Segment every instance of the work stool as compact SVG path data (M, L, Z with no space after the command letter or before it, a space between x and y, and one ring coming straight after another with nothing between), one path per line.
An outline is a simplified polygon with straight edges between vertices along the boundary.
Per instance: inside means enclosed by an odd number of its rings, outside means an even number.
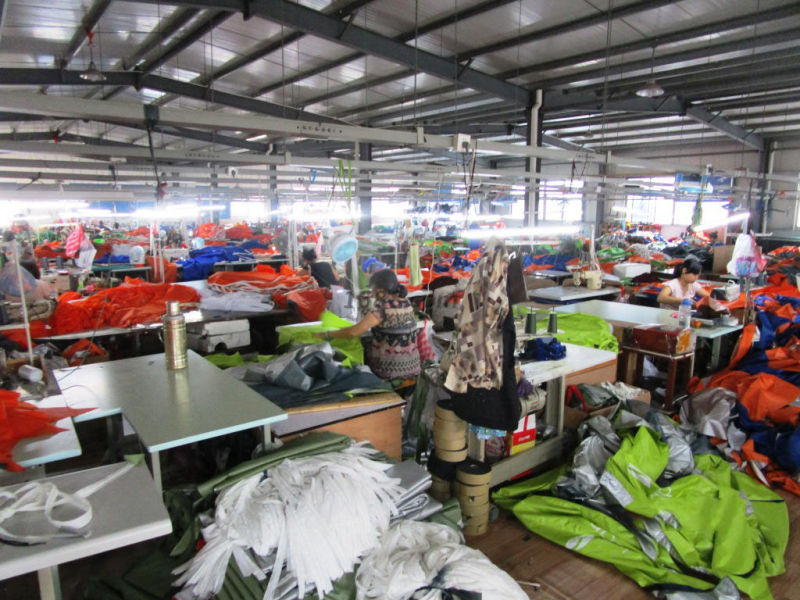
M676 390L686 388L694 370L694 362L695 354L694 350L676 354L669 354L637 346L624 345L622 358L623 366L627 374L630 357L635 357L636 362L633 377L632 385L637 385L642 379L644 360L646 356L662 359L668 363L664 400L664 410L671 411L673 407L673 402L675 398ZM678 380L679 370L682 362L687 368L682 369L680 381Z

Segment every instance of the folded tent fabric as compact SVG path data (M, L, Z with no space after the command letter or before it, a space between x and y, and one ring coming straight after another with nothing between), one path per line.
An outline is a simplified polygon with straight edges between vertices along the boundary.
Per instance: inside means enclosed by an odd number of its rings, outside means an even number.
M139 279L126 277L124 283L117 287L102 290L91 296L74 301L68 296L62 296L49 320L49 324L55 334L64 334L110 327L126 328L138 324L154 322L160 319L166 311L166 301L177 301L184 305L197 303L201 300L198 292L192 288L176 284L150 284Z
M717 455L694 454L694 467L689 474L663 480L671 454L670 446L651 424L622 413L613 430L605 417L592 418L588 431L608 431L604 438L591 433L575 453L572 467L563 467L533 480L514 484L496 492L493 499L510 510L533 532L584 555L606 561L647 589L666 591L676 584L697 590L710 590L728 577L739 589L757 600L772 598L766 579L784 572L783 556L788 540L788 511L780 497L743 473L732 470L729 463ZM589 462L579 462L590 441L600 442Z

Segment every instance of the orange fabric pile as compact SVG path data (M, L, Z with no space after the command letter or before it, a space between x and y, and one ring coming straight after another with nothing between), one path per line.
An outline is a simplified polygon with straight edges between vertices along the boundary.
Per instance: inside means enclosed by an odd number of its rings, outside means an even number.
M206 239L225 239L225 232L223 228L213 223L202 223L197 226L194 231L194 236Z
M83 363L85 356L102 356L107 353L100 347L89 340L84 338L72 344L62 351L62 355L68 362L69 366L77 366Z
M55 258L59 257L66 258L63 242L59 241L49 241L34 248L34 254L37 259L46 258Z
M137 237L149 237L150 231L147 226L141 226L136 229L125 233L126 236Z
M259 265L256 270L248 272L220 271L211 275L208 279L209 286L219 291L228 291L238 289L255 288L274 293L287 293L299 289L316 288L316 281L309 276L299 276L286 265L282 265L279 273L267 265Z
M77 299L67 294L63 294L48 322L56 335L112 327L126 328L139 324L156 322L165 314L167 301L178 301L185 305L199 303L200 297L197 291L190 287L176 284L149 284L137 278L125 278L125 283L115 288L106 289L84 299Z
M306 321L314 321L319 320L322 313L326 310L328 301L333 297L330 289L320 288L315 289L310 289L294 291L284 295L279 293L273 294L272 298L278 308L285 308L291 304L300 314Z
M160 282L167 283L176 283L178 276L178 266L161 257L161 265L159 270L156 269L157 261L152 257L147 255L146 260L147 265L151 267L151 278ZM163 272L163 278L160 276Z
M21 347L26 350L28 349L27 338L24 327L12 329L3 330L0 335L16 343ZM43 320L35 320L30 322L30 331L32 339L46 337L52 334L47 325Z
M15 445L21 440L54 434L65 430L54 425L56 421L78 415L93 409L49 408L41 409L30 403L20 401L18 393L0 389L0 463L4 464L7 470L17 472L25 470L12 459L12 452Z
M226 230L225 231L225 237L228 239L249 239L253 237L253 233L251 228L245 223L238 223Z

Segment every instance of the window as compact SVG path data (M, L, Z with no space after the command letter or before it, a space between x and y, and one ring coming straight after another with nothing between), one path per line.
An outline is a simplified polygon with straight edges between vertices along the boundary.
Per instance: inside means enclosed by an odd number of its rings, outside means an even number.
M541 180L539 190L540 201L539 206L539 218L544 221L561 222L577 222L583 220L583 181L557 180Z

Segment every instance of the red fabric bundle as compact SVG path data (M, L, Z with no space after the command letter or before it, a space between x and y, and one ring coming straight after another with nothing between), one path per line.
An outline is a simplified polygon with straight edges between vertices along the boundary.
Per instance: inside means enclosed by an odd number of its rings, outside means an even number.
M102 356L105 354L104 350L89 340L84 338L70 345L62 352L62 356L67 360L70 366L79 366L83 361L85 356ZM75 355L82 352L81 356L77 356Z
M194 236L206 239L214 238L217 239L221 239L225 238L225 232L223 228L213 223L202 223L195 228L194 232Z
M190 287L176 284L150 284L136 278L125 278L125 283L118 287L103 290L85 299L70 301L60 301L50 319L50 325L56 334L60 334L94 330L106 327L118 327L125 328L138 324L154 322L161 318L166 310L166 302L176 300L184 304L193 304L199 302L200 297L197 291Z
M225 230L225 237L228 239L250 239L253 237L253 233L250 227L245 223L239 223Z
M298 291L293 291L286 295L287 304L290 302L294 304L297 310L304 319L308 321L314 321L319 320L320 316L327 306L327 302L332 296L330 289L321 288Z
M158 272L159 276L163 272L163 279L159 279L159 282L170 283L174 283L177 281L178 273L178 266L161 257L161 266ZM157 274L156 263L155 259L147 255L146 260L147 265L151 267L152 278L156 278Z
M51 241L35 247L34 250L34 254L37 259L46 258L55 258L59 257L66 258L62 241Z
M19 393L0 389L0 463L4 464L9 471L24 471L23 467L12 460L12 451L15 445L23 439L39 437L64 431L64 429L55 426L54 423L64 418L78 415L93 409L49 408L41 409L30 403L19 401Z
M10 329L0 332L0 335L16 343L25 350L28 350L27 339L24 326L19 328ZM43 320L35 320L30 322L30 327L31 337L34 339L44 337L51 335L47 325Z

